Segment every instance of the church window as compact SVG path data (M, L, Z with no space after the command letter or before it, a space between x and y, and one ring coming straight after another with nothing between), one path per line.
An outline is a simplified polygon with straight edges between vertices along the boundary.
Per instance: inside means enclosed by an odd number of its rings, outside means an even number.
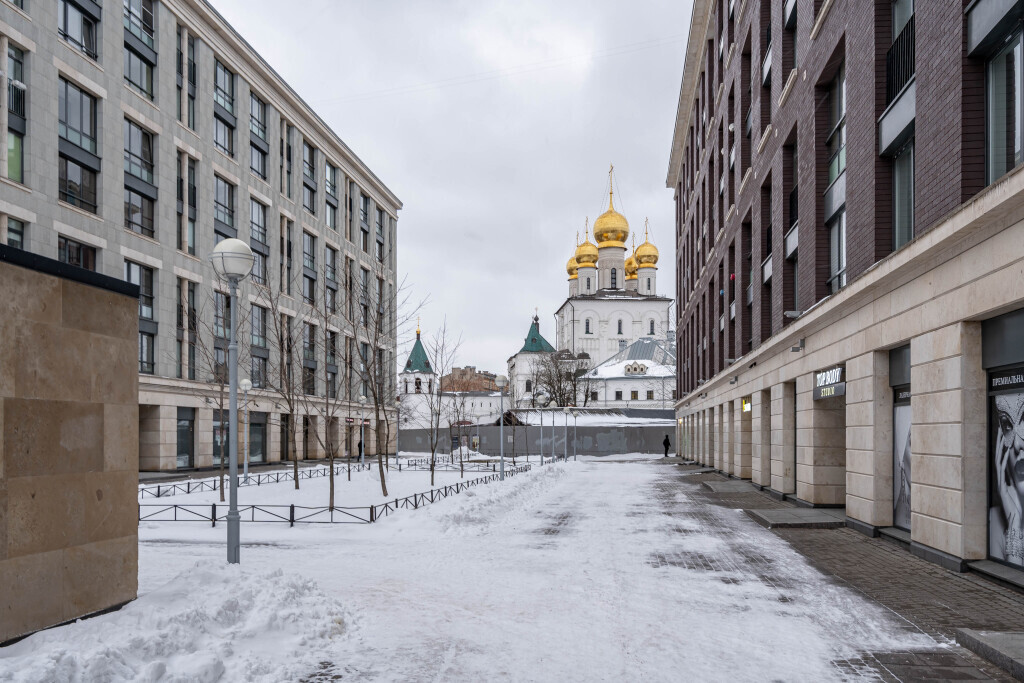
M590 277L586 277L586 290L589 292L591 288L591 281Z
M592 391L590 395L590 400L595 402L598 401L598 392L596 391Z
M621 391L615 391L615 400L617 401L621 401L623 392Z
M428 392L432 394L433 389L432 388L432 379L428 381Z
M620 335L624 334L623 333L623 322L620 318L617 322L617 333Z
M631 393L631 400L638 400L638 391L636 390L632 390Z
M591 320L586 318L585 323L585 334L591 334Z
M421 393L422 391L422 383L420 378L415 378L415 393Z
M527 378L525 388L526 392L531 392L532 390L532 382L529 378L528 380Z
M651 290L651 282L650 278L647 278L646 281L646 288L649 293Z
M405 380L404 383L404 393L407 394L408 394L408 380Z
M617 270L613 267L610 274L611 276L611 288L616 290L617 286Z
M647 400L654 400L654 391L652 390L647 390Z
M649 335L654 335L655 333L655 322L652 318L649 322Z

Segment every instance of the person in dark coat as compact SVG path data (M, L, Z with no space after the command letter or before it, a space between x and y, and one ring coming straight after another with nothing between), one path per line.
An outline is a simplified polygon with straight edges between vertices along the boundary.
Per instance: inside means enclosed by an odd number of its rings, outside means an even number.
M663 444L665 451L664 457L669 457L668 455L671 444L669 436L666 434L664 439Z

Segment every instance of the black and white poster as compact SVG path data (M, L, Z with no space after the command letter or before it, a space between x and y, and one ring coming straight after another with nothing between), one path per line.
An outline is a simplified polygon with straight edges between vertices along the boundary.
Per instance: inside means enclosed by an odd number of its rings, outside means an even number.
M911 508L910 504L911 488L911 408L909 387L896 387L894 392L893 435L893 525L909 531L911 523Z
M991 456L990 465L989 555L994 559L1024 567L1024 369L991 373L989 387L993 395L990 399Z

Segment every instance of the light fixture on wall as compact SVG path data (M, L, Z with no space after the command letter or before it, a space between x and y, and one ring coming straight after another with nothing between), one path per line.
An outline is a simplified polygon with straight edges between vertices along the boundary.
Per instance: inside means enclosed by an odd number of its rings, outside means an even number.
M733 385L738 383L738 376L734 376L729 382L730 385Z
M727 365L731 365L735 363L736 359L732 358L725 358Z
M787 318L794 319L798 318L802 315L803 311L791 310L793 311L784 311L784 316Z
M796 346L791 347L791 352L799 352L805 349L805 338L800 338Z
M750 369L754 368L757 364L757 361L753 361L748 367Z

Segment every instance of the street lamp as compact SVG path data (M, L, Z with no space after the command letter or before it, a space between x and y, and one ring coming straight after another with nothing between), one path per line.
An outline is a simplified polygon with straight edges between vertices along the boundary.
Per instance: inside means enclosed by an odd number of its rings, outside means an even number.
M499 436L500 454L500 481L504 480L505 467L504 462L504 439L503 434L504 412L503 403L504 393L504 389L508 381L506 376L500 375L495 379L496 386L498 387L500 396Z
M229 360L229 470L230 482L229 511L227 517L227 562L236 564L240 562L240 518L237 506L237 492L238 482L237 453L238 448L237 431L237 389L238 385L237 366L237 303L238 283L251 273L254 261L253 252L247 244L240 239L230 238L217 243L210 255L209 259L218 277L228 282L229 288L230 321Z
M359 396L360 410L360 465L365 465L365 460L364 456L365 450L364 431L363 427L365 421L364 412L367 399L365 395Z
M567 430L567 423L569 412L569 407L565 406L563 409L565 422L564 425L564 453L563 460L567 460L567 449L568 445Z
M244 433L245 437L244 456L244 466L243 481L248 484L249 468L249 408L247 396L248 391L252 389L252 384L251 380L247 378L243 378L239 383L240 387L243 391L243 401L245 409L245 422Z
M574 419L574 463L577 459L577 425L578 411L572 411Z

